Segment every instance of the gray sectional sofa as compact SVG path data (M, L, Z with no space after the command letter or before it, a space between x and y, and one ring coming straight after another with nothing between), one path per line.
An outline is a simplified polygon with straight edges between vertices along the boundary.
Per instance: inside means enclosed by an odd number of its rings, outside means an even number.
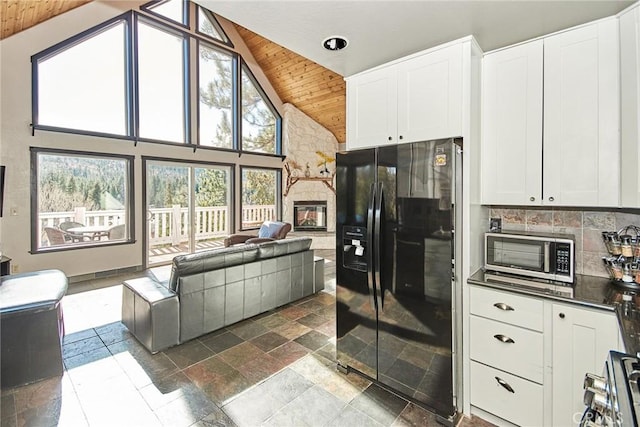
M151 271L146 277L124 281L123 289L122 321L132 334L152 353L179 344L247 318L257 315L309 295L323 288L323 284L314 284L314 252L310 249L311 238L300 237L257 244L248 244L178 256L173 259L170 276L164 279Z

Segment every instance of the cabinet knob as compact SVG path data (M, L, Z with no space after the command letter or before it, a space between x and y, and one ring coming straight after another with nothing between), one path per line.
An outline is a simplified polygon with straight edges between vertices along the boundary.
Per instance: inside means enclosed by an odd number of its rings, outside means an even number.
M402 140L403 138L402 134L401 136L400 134L399 139Z
M559 312L559 316L562 320L563 319L565 318L565 314L561 312L560 314Z
M552 196L547 199L551 202L553 202L555 200L553 196Z
M392 137L390 135L388 138L389 141L392 141Z
M535 200L535 197L532 196L532 198L531 196L529 200L532 202L536 201Z

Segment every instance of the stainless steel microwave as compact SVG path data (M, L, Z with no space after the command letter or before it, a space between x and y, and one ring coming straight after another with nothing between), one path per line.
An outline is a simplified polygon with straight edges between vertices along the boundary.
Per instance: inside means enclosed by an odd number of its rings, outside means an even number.
M485 270L515 274L535 278L570 283L574 283L575 255L575 240L572 235L509 231L485 233Z

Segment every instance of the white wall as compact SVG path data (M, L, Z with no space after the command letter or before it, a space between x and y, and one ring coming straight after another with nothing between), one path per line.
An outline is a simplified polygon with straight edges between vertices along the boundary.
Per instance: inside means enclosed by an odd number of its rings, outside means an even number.
M30 128L31 118L31 56L82 31L120 14L144 2L102 1L89 3L1 41L0 88L1 99L0 120L0 164L7 166L5 181L4 215L0 220L0 241L4 254L12 258L12 267L18 266L19 272L53 268L57 268L72 276L142 265L145 261L143 249L144 208L142 204L142 167L141 156L151 156L207 162L217 162L237 164L240 160L237 154L208 150L198 150L194 153L190 148L140 142L136 147L129 141L52 132L38 131L32 137ZM135 243L124 245L48 253L30 254L31 227L30 218L30 147L40 147L134 155L135 205ZM260 70L255 67L255 61L231 24L221 19L220 23L234 43L236 49L245 59L277 109L281 111L282 103ZM280 168L282 164L279 158L242 154L242 164ZM239 199L239 185L236 185L236 198ZM236 184L238 181L239 168L236 168ZM18 213L14 216L10 215L13 209Z

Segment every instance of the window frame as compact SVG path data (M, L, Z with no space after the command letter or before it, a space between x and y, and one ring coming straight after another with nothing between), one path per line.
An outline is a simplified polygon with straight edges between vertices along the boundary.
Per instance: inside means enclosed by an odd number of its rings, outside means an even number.
M145 142L166 144L178 146L192 146L190 122L191 118L191 100L190 63L189 59L191 54L190 49L190 39L191 35L188 32L168 26L164 23L148 16L134 12L132 31L133 80L132 80L135 96L133 100L134 130L132 138L135 142ZM167 33L176 35L182 38L183 52L182 75L183 105L182 119L183 121L183 134L184 142L180 142L141 137L140 134L140 120L139 59L138 26L140 22Z
M205 8L198 4L196 4L196 21L194 25L194 32L209 41L213 41L231 48L235 48L231 40L226 33L215 16L213 12ZM199 30L200 13L206 16L206 17L212 24L219 33L223 36L224 40L218 39L208 34L203 32Z
M38 130L99 137L133 142L135 147L138 142L160 144L194 149L234 152L240 155L247 154L284 159L282 144L282 117L256 78L252 70L240 54L233 49L233 45L228 45L208 35L197 31L197 21L195 30L151 11L143 6L158 3L154 1L140 7L140 10L130 10L56 44L31 56L32 68L32 135ZM124 33L125 51L125 88L126 135L122 135L38 124L38 61L46 58L71 47L122 21L125 23ZM184 110L184 142L143 138L139 134L138 55L137 24L140 19L162 31L181 35L185 44L183 60ZM193 47L201 43L205 43L218 50L229 53L234 58L232 74L233 94L232 120L233 148L223 148L200 145L198 129L193 129L193 113L198 114L195 122L199 125L199 93L195 99L193 86L199 83L198 49L193 52ZM275 153L266 153L242 149L242 132L241 77L243 68L269 108L276 118L276 130ZM195 3L185 0L189 16L192 5L210 13L215 18L214 13Z
M251 170L272 171L276 172L276 177L275 188L276 186L275 198L276 220L281 221L282 219L282 168L267 167L250 165L239 165L239 198L238 205L240 213L237 226L239 231L245 231L258 230L259 227L243 228L242 212L244 203L243 199L244 183L244 171L249 169Z
M154 6L166 3L172 0L152 0L140 6L140 10L150 14L158 18L167 23L179 26L186 29L189 29L191 25L190 18L190 0L182 0L182 6L183 20L182 22L174 20L153 10Z
M197 92L196 109L196 115L197 128L195 137L196 143L198 149L212 149L230 152L238 152L238 141L236 117L238 108L238 97L235 89L238 85L237 80L238 80L237 73L238 63L241 59L240 55L234 52L215 44L208 40L196 39L196 47L197 57L195 63L195 84L198 88ZM200 69L200 49L201 45L230 55L232 59L232 95L231 93L232 103L231 109L232 115L231 119L232 131L232 148L216 147L201 145L200 136L201 121L200 120L200 97L199 90L201 70Z
M242 153L258 155L274 156L281 157L282 149L282 118L251 70L247 63L240 56L238 66L238 71L235 78L238 78L236 95L238 96L237 116L238 136L237 135L238 150ZM243 146L242 120L242 72L247 71L247 77L252 83L261 96L263 101L271 111L275 118L275 153L266 153L255 151L245 150Z
M134 111L132 110L133 90L133 66L134 57L132 36L133 16L135 12L132 10L101 23L54 45L42 51L31 56L32 82L32 131L39 130L103 137L127 140L131 139L135 125ZM39 95L38 84L39 78L38 66L40 61L45 60L61 52L69 49L95 36L112 28L122 22L125 22L124 35L124 48L125 56L124 60L125 68L123 72L125 76L125 113L125 122L126 135L115 134L56 126L39 124Z
M134 166L135 156L118 154L84 151L36 147L30 147L31 180L30 184L31 192L31 210L30 214L31 224L30 254L37 254L94 248L100 247L135 244L135 185ZM38 157L41 153L73 157L109 158L127 161L125 186L127 194L125 219L129 233L126 239L112 242L108 241L91 241L78 245L63 245L59 247L53 247L39 248L38 241L40 237L37 232L39 222L38 201L39 191L38 180L39 176Z

